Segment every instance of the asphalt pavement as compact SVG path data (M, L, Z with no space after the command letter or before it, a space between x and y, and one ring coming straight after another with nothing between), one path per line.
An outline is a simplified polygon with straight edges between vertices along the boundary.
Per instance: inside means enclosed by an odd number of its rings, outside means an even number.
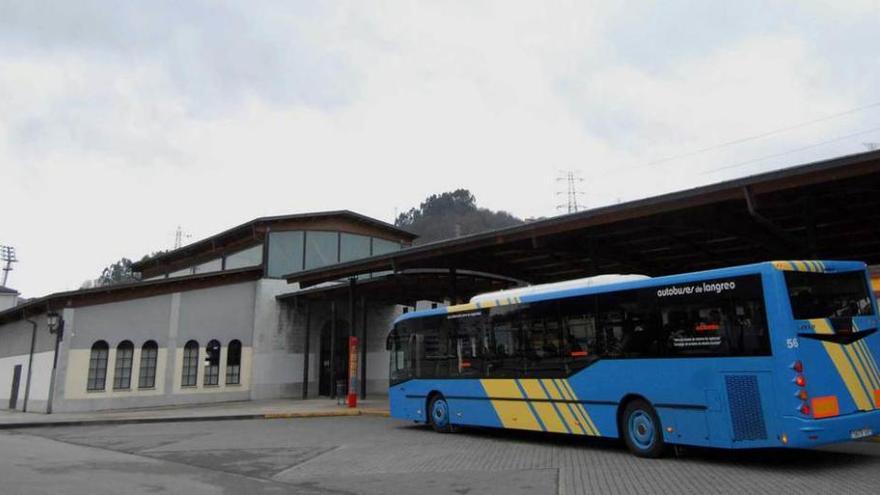
M812 493L875 494L880 483L880 442L855 442L827 449L803 451L789 450L739 452L693 449L665 459L649 460L632 457L618 442L557 435L491 430L469 429L457 434L438 434L429 429L388 418L362 415L358 416L260 420L172 422L152 424L121 424L0 430L0 494L139 494L143 493L234 494L292 493L301 494L488 494L663 493L686 494L746 493L803 494Z

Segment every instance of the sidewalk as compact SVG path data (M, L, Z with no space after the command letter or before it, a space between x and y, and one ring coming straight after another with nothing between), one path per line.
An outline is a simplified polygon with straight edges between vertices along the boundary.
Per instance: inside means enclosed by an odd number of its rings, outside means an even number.
M282 399L258 401L247 401L162 407L158 408L90 412L82 413L55 413L51 414L27 413L0 410L0 430L5 429L51 426L99 425L113 424L219 420L297 418L367 415L388 416L388 400L383 398L359 401L357 408L351 409L345 406L339 406L334 399L312 399L308 400Z

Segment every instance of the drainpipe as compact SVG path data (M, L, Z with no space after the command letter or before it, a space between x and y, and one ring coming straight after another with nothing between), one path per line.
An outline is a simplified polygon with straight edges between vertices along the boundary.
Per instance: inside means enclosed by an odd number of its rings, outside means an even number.
M35 342L38 325L36 321L27 318L24 320L32 324L32 334L29 357L24 400L22 412L27 412L28 403L31 384L33 359L35 348Z
M54 351L52 372L50 377L49 392L47 406L47 415L52 413L54 391L56 379L59 348L63 337L64 324L64 320L59 317L58 327L52 330L50 326L50 333L54 333L56 338Z

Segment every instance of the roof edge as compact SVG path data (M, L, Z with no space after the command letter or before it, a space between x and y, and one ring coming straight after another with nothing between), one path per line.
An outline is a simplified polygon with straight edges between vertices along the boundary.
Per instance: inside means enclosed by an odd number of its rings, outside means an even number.
M247 231L257 226L287 220L334 217L345 217L395 233L404 237L411 241L419 236L414 233L380 220L350 210L346 209L282 215L258 217L210 236L201 239L176 249L169 251L147 260L132 262L133 271L141 271L147 267L161 263L166 260L171 260L201 246L223 237L234 234L238 231Z
M58 292L30 300L27 302L0 312L0 324L19 319L26 314L37 314L52 310L60 309L67 306L63 301L77 297L105 295L128 290L134 290L165 286L173 286L195 281L225 278L235 278L234 284L240 282L236 276L249 274L258 275L262 274L262 267L256 266L231 270L221 271L170 278L113 285L101 287Z
M801 175L824 172L850 166L858 165L880 160L880 150L849 154L740 177L637 199L618 204L606 205L574 213L566 214L526 223L466 235L461 237L437 240L398 251L318 268L286 274L282 276L288 283L322 281L324 272L328 273L328 278L349 276L350 274L387 269L394 261L407 256L416 257L424 253L434 250L451 248L469 243L485 241L498 237L519 236L539 234L540 229L550 229L558 225L570 222L575 222L632 209L651 207L668 202L683 201L723 191L737 190Z

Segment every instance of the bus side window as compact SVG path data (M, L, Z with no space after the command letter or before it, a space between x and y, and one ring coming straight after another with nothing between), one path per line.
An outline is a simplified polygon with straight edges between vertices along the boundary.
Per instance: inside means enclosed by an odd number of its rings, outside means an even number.
M557 376L561 373L567 373L566 343L563 332L564 328L559 316L557 301L546 301L531 304L520 313L520 319L523 329L525 350L524 371L525 376Z
M455 375L466 377L480 377L484 375L484 360L487 350L483 327L484 318L480 316L455 320L455 360L450 371Z
M598 298L599 315L598 338L604 357L623 357L640 358L658 356L661 347L658 342L660 336L656 306L653 302L653 296L650 290L631 290L604 294Z
M667 337L667 352L672 355L685 356L728 356L769 355L770 348L760 275L733 278L734 287L719 291L712 291L665 298L659 302L664 333ZM718 286L723 283L731 284L731 280L705 281L706 286Z
M451 322L442 317L421 318L421 326L417 335L418 339L415 348L415 366L418 378L440 378L448 376L450 369L450 362L454 356L451 352L454 344L451 340L455 334L451 328Z
M487 335L489 344L486 352L485 376L500 378L513 378L522 376L523 370L523 351L524 347L522 327L519 315L520 309L512 306L504 306L491 309L486 323Z
M569 370L580 369L601 356L597 340L596 296L580 296L559 301L558 309L564 332L565 347L564 352Z

